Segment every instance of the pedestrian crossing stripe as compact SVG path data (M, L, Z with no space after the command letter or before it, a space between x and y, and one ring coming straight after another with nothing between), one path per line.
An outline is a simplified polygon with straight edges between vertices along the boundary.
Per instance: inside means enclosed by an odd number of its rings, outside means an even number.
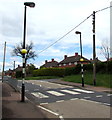
M68 90L62 90L60 91L64 92L75 95L76 94L82 94L80 93Z
M49 93L56 96L63 96L66 95L55 91L46 91Z
M50 97L39 92L34 92L30 94L34 95L35 97L42 98L46 98Z
M79 94L81 94L81 92L84 93L93 93L95 92L81 89L75 89L69 90L63 89L65 90L61 90L59 91L64 92L62 93L55 91L46 91L46 92L55 96L62 96L66 95L66 93L74 95ZM30 93L36 97L41 98L48 98L50 97L42 93L38 92L37 92ZM75 91L72 91L73 90ZM77 92L76 93L76 91L77 91Z
M80 89L72 89L79 92L88 93L93 93L95 92L91 91Z

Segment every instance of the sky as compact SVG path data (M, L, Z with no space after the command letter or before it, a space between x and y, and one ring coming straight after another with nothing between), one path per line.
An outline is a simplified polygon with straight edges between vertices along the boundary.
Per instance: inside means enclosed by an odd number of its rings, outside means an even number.
M35 60L32 60L28 61L29 64L32 63L38 68L45 63L45 59L46 60L50 61L53 57L56 61L60 62L64 57L64 55L71 56L75 55L77 51L80 55L80 40L79 35L75 34L75 31L80 31L82 36L83 56L89 59L94 57L93 56L93 47L92 20L92 16L85 21L85 22L75 29L73 31L72 29L74 28L95 11L100 10L104 8L109 7L110 5L111 0L33 0L29 2L35 2L35 7L33 8L27 7L27 15L26 20L27 24L26 27L27 31L26 36L26 42L27 44L31 42L32 41L34 45L34 46L33 50L36 51L37 56ZM11 54L14 47L18 44L23 41L23 34L24 12L24 2L28 2L29 0L23 1L25 0L1 0L0 5L0 61L0 71L2 71L3 64L4 44L6 40L6 51L5 70L12 69L13 69L14 62L15 60L16 68L18 65L22 65L22 58L16 56L12 56ZM97 57L104 62L105 58L101 52L100 48L104 42L105 43L109 46L110 34L110 9L107 9L96 13L96 57ZM71 29L72 30L70 33L62 39L59 39L64 35L70 31ZM54 43L56 43L55 44L50 47L48 46ZM59 40L57 43L54 42L58 40ZM48 47L48 49L44 50L44 49Z

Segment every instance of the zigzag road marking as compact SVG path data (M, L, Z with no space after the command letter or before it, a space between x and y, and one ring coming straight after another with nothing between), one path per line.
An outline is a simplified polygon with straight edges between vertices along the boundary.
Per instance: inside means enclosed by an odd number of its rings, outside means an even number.
M80 94L80 93L68 90L62 90L60 91L64 92L75 95L76 94Z
M50 96L47 96L39 92L34 92L30 94L34 95L35 97L42 98L48 98Z
M91 91L80 89L72 89L79 92L88 93L93 93L95 92Z
M46 91L49 93L56 96L63 96L66 95L55 91Z

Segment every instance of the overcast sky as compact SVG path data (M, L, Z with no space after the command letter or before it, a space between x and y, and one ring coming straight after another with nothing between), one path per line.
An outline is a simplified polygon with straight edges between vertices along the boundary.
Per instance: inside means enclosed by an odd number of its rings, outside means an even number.
M93 45L92 26L92 15L90 18L77 28L72 31L72 32L48 49L42 52L41 51L59 39L85 19L91 14L95 11L99 10L106 7L110 6L110 1L112 0L33 0L29 2L35 2L36 5L35 8L31 8L27 7L27 26L26 43L29 43L31 40L34 44L34 49L36 53L38 56L35 61L31 60L27 63L32 63L36 65L36 67L38 67L44 64L45 60L49 61L53 58L59 62L60 61L64 58L64 55L71 56L73 56L77 51L80 55L79 40L79 35L75 35L75 31L79 30L82 34L83 54L83 56L89 59L94 57L93 56L92 45ZM25 0L1 0L0 3L0 58L0 70L2 70L3 54L4 45L5 41L7 42L6 53L6 64L5 69L13 68L13 61L16 61L16 68L18 64L22 66L22 58L17 57L13 57L11 56L11 52L13 49L13 47L23 41L23 32L24 10L24 2L26 2L30 0L23 1ZM102 43L106 41L106 44L110 39L110 9L109 9L96 13L96 57L97 57L101 60L105 60L104 56L101 54L100 49Z

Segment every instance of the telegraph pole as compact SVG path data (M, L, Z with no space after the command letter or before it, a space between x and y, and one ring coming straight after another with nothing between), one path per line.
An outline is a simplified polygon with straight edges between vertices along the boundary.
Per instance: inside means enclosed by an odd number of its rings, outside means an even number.
M5 61L6 48L6 43L5 41L4 48L4 55L3 60L3 64L2 77L2 81L3 83L4 73Z
M96 57L95 44L95 11L93 11L93 81L94 87L96 84Z

